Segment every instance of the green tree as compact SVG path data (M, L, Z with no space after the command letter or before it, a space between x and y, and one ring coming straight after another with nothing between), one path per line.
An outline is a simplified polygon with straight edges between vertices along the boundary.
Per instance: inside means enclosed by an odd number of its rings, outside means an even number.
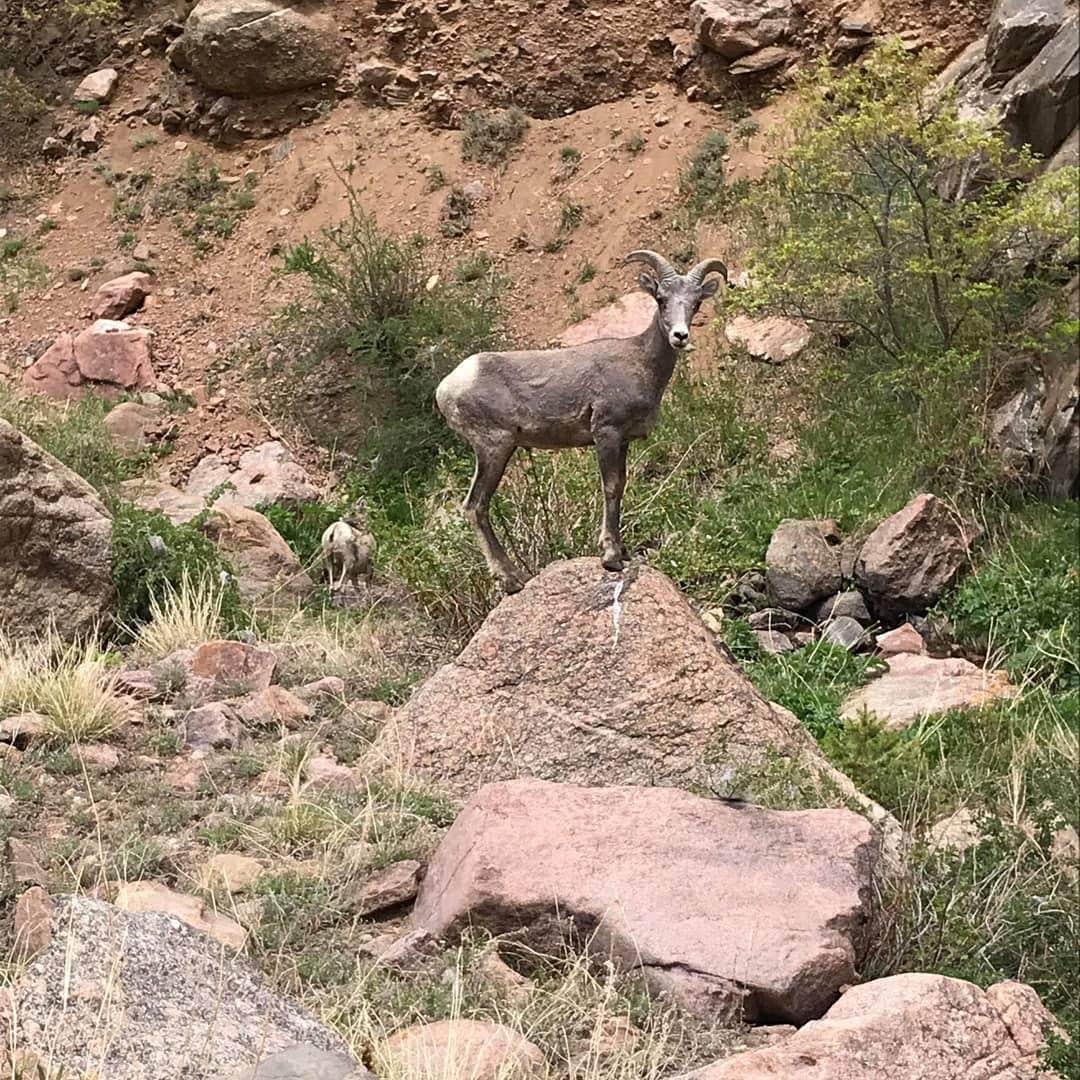
M799 85L796 104L776 153L776 164L741 204L736 221L751 284L731 298L742 310L798 317L852 344L879 384L920 401L959 390L961 401L986 400L1001 356L1012 346L1028 345L1022 313L1060 281L1063 262L1077 253L1077 169L1036 176L1037 162L1027 150L1013 149L1001 133L960 117L954 95L934 88L930 58L911 58L895 39L878 46L863 65L835 71L823 63Z

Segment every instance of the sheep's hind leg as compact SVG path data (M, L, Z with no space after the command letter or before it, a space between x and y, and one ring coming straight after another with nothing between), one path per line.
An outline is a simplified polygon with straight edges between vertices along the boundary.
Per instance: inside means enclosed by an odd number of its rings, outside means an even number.
M476 468L471 486L463 507L465 516L476 531L480 547L490 571L499 580L506 594L516 593L524 586L525 576L512 562L495 534L490 522L489 509L491 499L500 482L515 447L512 443L492 447L473 447L476 454Z
M617 432L601 432L596 435L595 442L604 498L604 509L599 541L602 552L602 565L608 570L621 571L630 557L621 537L621 502L625 486L628 443Z

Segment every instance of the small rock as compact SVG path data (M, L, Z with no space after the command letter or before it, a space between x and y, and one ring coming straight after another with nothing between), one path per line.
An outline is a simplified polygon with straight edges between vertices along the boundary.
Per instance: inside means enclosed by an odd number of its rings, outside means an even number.
M375 1080L372 1074L358 1066L346 1055L321 1049L305 1044L299 1044L266 1057L255 1067L248 1067L230 1075L226 1080Z
M805 324L782 317L753 318L742 314L727 321L724 330L725 337L733 344L744 347L753 358L775 364L784 363L801 353L811 342L811 332Z
M0 721L0 742L10 743L20 750L25 748L41 738L49 730L50 722L48 717L38 713L28 712L9 716Z
M131 400L117 404L106 416L104 423L114 444L122 450L135 451L147 448L151 443L150 433L157 429L162 424L162 414L159 410Z
M489 1022L467 1019L454 1019L410 1027L400 1031L377 1046L375 1056L381 1067L394 1075L408 1076L412 1080L441 1080L466 1077L470 1080L540 1080L548 1075L548 1065L540 1049L513 1029Z
M191 662L191 671L194 676L211 680L218 687L236 693L257 693L270 687L276 665L276 658L270 650L236 641L216 641L201 645L194 652Z
M278 726L294 729L314 716L314 709L306 702L282 686L272 685L237 705L237 713L244 723L259 727Z
M422 868L422 864L414 860L404 860L393 864L380 871L363 883L350 902L350 908L358 917L365 917L413 900L417 893Z
M872 618L862 594L855 590L846 590L826 599L811 607L808 613L815 622L823 623L833 618L847 617L867 626Z
M94 318L115 320L123 318L139 309L149 294L152 282L150 275L140 271L135 271L105 282L99 286L92 301L91 311Z
M77 135L76 140L82 150L89 152L99 149L104 141L105 129L101 121L96 117L92 117Z
M16 885L37 885L47 889L49 882L47 872L42 868L29 844L15 837L8 838L6 854L9 869Z
M240 722L234 710L228 705L222 702L211 702L193 709L187 715L184 722L185 731L184 746L188 749L198 751L222 748L233 748L238 744L241 732Z
M535 983L512 968L501 958L496 948L492 946L485 949L478 966L480 972L488 983L498 989L509 1004L516 1008L523 1008L527 1006L535 989Z
M197 897L175 891L155 881L136 881L124 883L120 888L114 900L114 905L122 910L133 912L160 912L171 915L213 938L220 943L238 951L244 948L248 932L231 918L211 910Z
M876 636L875 640L879 650L882 654L888 656L907 653L926 654L926 643L921 634L909 623L904 623L894 629Z
M826 537L830 524L811 520L785 520L777 527L770 541L766 556L766 577L769 593L781 607L797 610L805 609L815 602L839 591L841 579L837 549Z
M982 833L976 824L974 816L969 808L961 807L949 815L935 822L928 831L928 837L933 847L946 849L960 853L978 844L982 838Z
M88 772L106 773L112 771L119 766L120 758L118 751L110 745L100 743L78 745L74 751L76 757Z
M90 102L105 103L111 98L118 80L118 72L113 68L104 68L91 73L83 78L76 88L73 94L73 100L80 102Z
M238 893L246 891L263 873L262 864L255 858L231 852L225 852L214 855L203 868L203 879L204 887L212 887L216 884L221 884L229 893Z
M823 625L822 630L823 639L848 651L856 651L868 647L870 643L870 637L861 624L849 616L840 616L831 619Z
M13 917L14 927L14 944L11 953L16 960L29 961L49 947L52 939L52 924L55 911L52 899L42 887L35 885L23 892L16 903Z
M360 782L354 770L338 762L330 755L317 755L309 760L305 767L305 778L309 787L348 793L358 789Z
M343 699L345 694L345 685L344 680L336 676L325 676L293 689L292 694L303 702L311 702L320 698Z
M753 632L758 645L764 653L775 655L781 655L795 651L795 645L786 635L776 630L755 630Z

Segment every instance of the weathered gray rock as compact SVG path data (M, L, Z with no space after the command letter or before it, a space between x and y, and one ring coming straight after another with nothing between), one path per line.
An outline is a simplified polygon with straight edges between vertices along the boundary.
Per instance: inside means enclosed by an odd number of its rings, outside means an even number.
M183 33L166 52L172 64L190 72L201 85L212 90L241 97L300 89L333 80L341 70L346 57L346 45L332 17L324 12L304 12L271 0L200 0L188 16Z
M11 987L14 1042L35 1053L54 1070L74 1074L95 1073L110 1080L190 1080L232 1072L299 1043L342 1054L346 1051L339 1038L301 1009L269 990L248 961L168 914L126 912L103 902L74 897L58 899L51 944Z
M1029 64L1008 83L1001 94L1004 115L1003 127L1017 143L1030 145L1035 152L1044 156L1052 155L1080 121L1080 21L1075 13L1066 21Z
M867 626L871 622L872 618L862 594L857 590L846 590L827 598L812 606L808 613L815 622L825 622L832 618L847 617Z
M870 601L876 614L889 615L924 611L936 602L953 582L966 561L973 531L962 524L952 510L937 496L923 493L916 496L902 509L882 522L865 540L856 562L855 575L857 584Z
M773 45L759 49L732 62L728 69L728 74L734 77L758 75L784 67L798 59L801 54L795 49L783 46ZM790 328L784 331L786 342L776 341L772 345L780 359L774 360L764 355L760 358L776 363L782 362L805 347L804 342L808 343L809 335Z
M807 618L796 613L782 608L768 607L755 612L748 616L747 621L748 626L754 630L766 630L787 631L809 628L811 624Z
M0 418L0 622L15 635L40 635L50 617L64 636L84 635L106 616L114 596L111 574L112 519L96 492L85 481Z
M408 902L416 898L423 866L415 860L401 860L377 872L359 887L349 901L350 910L359 917L365 917Z
M608 574L592 558L551 564L519 593L502 600L458 658L431 677L384 727L375 746L389 760L436 779L444 790L469 795L485 782L529 775L580 783L712 784L732 766L750 774L778 755L810 776L832 774L811 737L790 714L782 714L761 698L735 664L718 649L712 637L669 578L648 567L623 575Z
M212 702L191 709L186 716L184 722L184 747L190 750L203 751L218 748L231 748L236 746L239 740L241 731L240 722L233 708L224 702Z
M871 640L869 635L860 623L853 618L845 615L841 615L829 619L822 627L822 636L825 641L843 648L848 651L856 651L869 647Z
M429 866L413 915L413 926L433 936L452 938L470 925L502 932L521 927L544 940L570 920L595 951L627 970L641 970L654 989L671 993L686 1007L703 1017L762 1013L800 1023L820 1015L854 977L868 919L876 848L871 824L848 810L773 811L704 798L671 788L583 787L523 779L485 786L471 799L442 841Z
M702 46L728 59L739 58L778 41L789 33L792 14L791 0L695 0L691 7L695 33Z
M220 1080L376 1080L372 1073L355 1064L351 1058L344 1054L305 1044L300 1044L270 1055L254 1067L246 1067L227 1076L220 1074Z
M1031 987L1015 982L999 983L984 991L973 984L939 974L899 974L852 987L820 1020L767 1047L731 1057L683 1076L681 1080L876 1080L956 1080L961 1077L1001 1080L1031 1080L1048 1075L1039 1067L1038 1056L1055 1021Z
M781 523L774 532L766 553L766 578L770 596L782 607L800 610L839 591L841 584L840 566L837 547L826 539L827 531L820 522L809 520L788 520Z
M1063 0L996 0L990 16L986 48L986 57L990 71L999 75L1016 71L1031 61L1060 28L1066 16Z
M792 640L779 630L766 629L753 631L755 639L760 649L764 652L771 655L782 655L794 651L796 647Z
M147 448L151 442L151 434L162 426L163 417L160 409L131 401L118 403L106 416L103 422L114 444L123 451L134 452Z

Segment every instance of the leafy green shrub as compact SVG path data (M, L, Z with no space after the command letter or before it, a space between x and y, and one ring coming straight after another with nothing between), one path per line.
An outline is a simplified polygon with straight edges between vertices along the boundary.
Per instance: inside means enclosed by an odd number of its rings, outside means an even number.
M1080 634L1080 504L1073 501L1056 504L1031 504L1007 518L1007 527L977 572L964 580L942 606L942 611L952 622L959 637L978 649L1001 650L1009 669L1019 675L1036 675L1061 685L1080 686L1080 659L1077 655L1077 641Z
M466 161L476 161L484 164L495 165L503 164L522 140L529 125L529 118L520 108L513 106L503 110L487 112L479 111L470 113L464 118L462 140L462 158Z
M449 238L456 238L465 235L471 228L472 224L473 206L472 202L462 189L454 186L447 195L440 215L439 230L441 234Z
M231 183L222 178L216 164L207 164L200 156L193 154L188 156L181 171L165 182L154 196L153 205L157 213L178 215L180 233L190 240L199 254L205 254L213 249L217 241L227 239L232 236L243 214L255 206L255 198L252 189L256 181L254 172L246 173L241 183Z
M317 318L320 326L320 363L310 365L320 383L326 379L326 354L341 349L351 369L362 373L363 381L357 380L358 410L372 412L371 400L376 400L381 422L371 425L364 444L355 448L362 472L372 473L378 485L388 482L400 491L400 477L408 471L429 469L440 446L447 444L451 434L433 408L433 391L439 380L466 355L494 345L500 314L497 295L500 283L492 274L466 283L435 272L422 237L399 238L383 232L361 207L354 192L348 186L350 214L343 222L323 234L321 241L307 240L286 252L285 271L305 275L311 286L316 309L298 309L295 319L306 324Z
M712 209L716 209L724 197L726 189L725 160L729 150L728 140L724 132L717 131L707 134L684 166L680 174L680 193L694 215L699 216Z
M323 532L343 515L346 509L344 504L330 504L318 502L307 502L293 505L275 504L263 508L262 512L271 522L297 556L303 565L312 567L320 556L321 549L320 545Z
M954 98L929 93L933 72L930 58L912 58L896 40L877 47L863 64L835 72L823 64L804 80L775 165L740 204L734 220L750 275L750 288L734 291L729 302L745 311L794 317L844 339L847 348L835 351L825 396L829 406L849 395L890 403L897 414L907 415L916 440L912 455L934 454L953 491L966 483L986 487L978 476L986 408L1000 374L1000 359L1031 340L1023 315L1033 301L1057 291L1063 263L1077 252L1078 173L1075 169L1037 176L1024 186L1015 178L1034 174L1032 155L1011 149L1003 133L960 119ZM968 184L962 198L946 198L952 181Z
M45 282L47 274L46 267L37 256L34 249L23 237L8 237L0 243L0 293L7 311L12 312L17 308L19 295L23 289L37 287Z
M125 636L150 618L153 598L164 604L168 595L182 590L185 578L196 579L209 575L223 580L220 612L222 624L230 631L250 625L250 619L241 599L229 566L215 545L202 530L208 510L183 525L174 525L160 512L144 510L123 500L114 500L111 506L113 516L112 577L117 596L115 619L120 636ZM160 537L165 551L159 554L151 540L152 536Z
M819 740L840 727L840 708L850 692L867 681L877 665L876 661L854 654L821 639L792 653L773 655L749 646L746 632L731 631L735 643L733 650L741 659L748 675L762 695L792 711Z

